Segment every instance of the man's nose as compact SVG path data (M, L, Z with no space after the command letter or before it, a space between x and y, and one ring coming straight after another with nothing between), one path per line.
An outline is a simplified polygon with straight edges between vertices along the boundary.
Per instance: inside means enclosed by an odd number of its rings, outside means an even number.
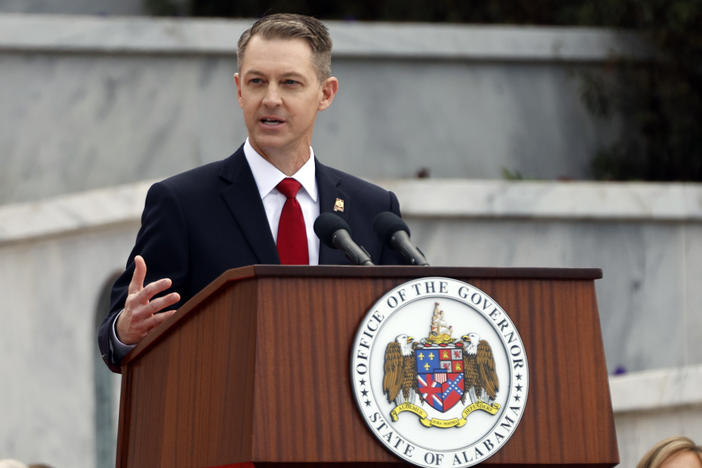
M263 104L267 106L273 107L277 106L281 104L281 96L280 91L277 85L272 83L267 87L265 95L264 94Z

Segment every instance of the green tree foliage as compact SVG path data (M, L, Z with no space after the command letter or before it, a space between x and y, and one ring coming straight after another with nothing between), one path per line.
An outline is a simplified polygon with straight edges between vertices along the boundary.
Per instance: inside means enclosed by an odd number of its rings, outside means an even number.
M616 118L621 124L621 134L615 143L598 151L593 160L592 170L595 178L619 180L663 180L702 181L702 30L702 0L360 0L335 2L321 0L143 0L154 14L177 15L243 17L251 18L274 12L294 12L312 15L323 19L512 24L601 26L636 30L649 40L657 55L655 59L645 62L612 61L617 79L607 83L592 76L586 78L583 96L590 110L602 118Z
M644 0L636 2L628 2L628 13L602 17L589 13L591 21L609 26L623 26L638 30L648 39L657 55L655 59L640 63L616 61L616 81L610 85L595 82L584 95L591 111L605 118L619 117L622 126L619 138L614 144L600 149L593 159L592 170L595 178L617 180L702 181L702 74L702 3L698 0Z

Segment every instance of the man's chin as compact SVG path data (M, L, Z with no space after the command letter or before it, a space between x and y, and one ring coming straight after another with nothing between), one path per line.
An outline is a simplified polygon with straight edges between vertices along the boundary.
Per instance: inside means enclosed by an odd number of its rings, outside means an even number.
M250 138L250 142L253 147L260 153L280 152L285 150L290 143L284 139L278 136L265 135L263 136L258 136L254 138Z
M297 153L300 145L287 139L279 138L266 137L254 140L250 138L250 142L253 148L265 159L272 163L275 160L279 160L282 158L290 158L295 159Z

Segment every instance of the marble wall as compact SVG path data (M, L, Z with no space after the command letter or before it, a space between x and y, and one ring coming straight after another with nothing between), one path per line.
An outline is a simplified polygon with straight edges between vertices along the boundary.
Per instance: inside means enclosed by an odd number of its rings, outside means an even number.
M698 438L702 416L702 404L697 383L702 377L702 354L698 345L702 337L702 293L698 287L702 262L702 186L698 184L617 184L570 182L514 182L447 179L443 181L387 180L379 182L397 193L416 244L420 245L433 265L552 267L602 267L604 276L596 284L608 371L623 367L628 373L611 381L623 466L633 466L643 447L679 431ZM100 363L95 340L96 323L105 312L97 307L109 279L122 268L134 239L149 180L136 184L67 195L34 202L0 206L0 296L5 300L0 315L0 374L13 384L0 386L0 455L73 467L109 466L109 447L105 458L105 444L114 443L114 426L109 427L109 408L115 411L119 380ZM112 386L114 395L97 399L96 385Z
M0 245L0 293L4 304L0 311L0 374L2 381L0 388L0 458L10 457L29 462L44 462L56 467L104 467L97 464L97 434L103 431L113 433L110 442L112 459L114 461L115 427L97 426L96 421L106 419L96 413L96 384L99 376L111 386L115 396L108 405L116 411L120 377L111 375L103 366L94 365L100 359L96 347L97 307L99 295L109 274L123 261L125 240L133 235L132 225L118 229L86 231L80 234Z
M335 104L318 118L314 147L323 162L365 177L411 177L426 168L433 177L501 178L503 169L520 173L527 178L587 178L593 151L616 132L614 123L596 121L585 109L580 98L582 73L600 71L612 54L640 55L644 49L633 44L635 38L605 30L329 22L335 44L334 71L342 83ZM40 199L48 196L163 177L231 154L246 136L232 78L235 69L234 42L251 21L149 19L134 17L53 16L4 14L0 16L0 170L0 204Z

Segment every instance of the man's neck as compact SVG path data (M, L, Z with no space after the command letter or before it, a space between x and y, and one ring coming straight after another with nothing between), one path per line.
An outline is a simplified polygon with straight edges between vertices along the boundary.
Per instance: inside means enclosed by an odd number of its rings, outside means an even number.
M265 159L287 176L291 176L297 172L310 158L310 145L305 145L293 150L275 149L266 151L265 149L257 147L254 143L250 141L254 149Z

